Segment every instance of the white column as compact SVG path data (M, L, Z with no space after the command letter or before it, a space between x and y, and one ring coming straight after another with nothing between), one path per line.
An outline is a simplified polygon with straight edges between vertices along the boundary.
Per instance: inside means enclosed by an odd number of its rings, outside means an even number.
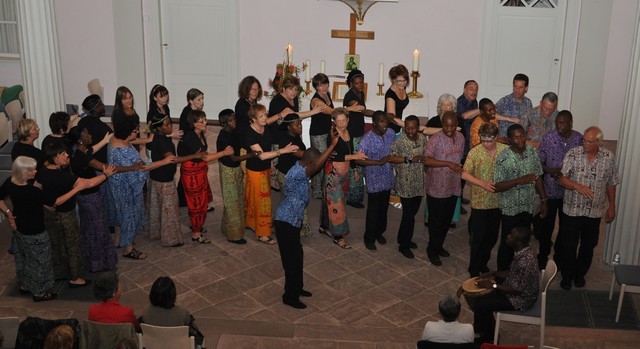
M42 130L41 135L48 134L48 120L51 113L65 110L60 64L58 49L57 33L53 0L18 0L18 22L20 35L21 63L24 89L26 96L26 116L36 121Z
M621 264L640 264L640 199L639 195L640 191L640 139L640 121L638 117L640 113L640 6L636 15L636 24L629 79L626 94L625 105L617 149L617 163L621 179L621 184L617 186L616 197L616 207L617 215L615 220L608 225L604 250L603 259L606 263L611 263L614 253L619 252L621 256Z

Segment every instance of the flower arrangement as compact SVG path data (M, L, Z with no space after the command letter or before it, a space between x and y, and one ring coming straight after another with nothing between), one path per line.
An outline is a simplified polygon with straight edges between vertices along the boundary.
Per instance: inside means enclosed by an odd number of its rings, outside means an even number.
M291 76L295 76L299 79L299 73L309 68L306 63L306 62L300 67L293 64L280 63L276 65L276 72L274 78L268 80L268 85L271 91L264 90L264 96L268 98L272 98L276 95L282 92L282 82L286 77ZM300 100L306 96L305 90L299 83L298 88L298 96L299 102L303 102Z

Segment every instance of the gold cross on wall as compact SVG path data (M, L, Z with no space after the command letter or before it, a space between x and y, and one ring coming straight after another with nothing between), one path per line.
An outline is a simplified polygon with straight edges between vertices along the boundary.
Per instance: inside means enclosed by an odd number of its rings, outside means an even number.
M375 33L372 31L356 31L356 14L352 13L350 15L350 26L349 30L343 30L333 29L331 32L331 38L342 38L349 39L349 54L356 54L356 39L373 40L375 37Z

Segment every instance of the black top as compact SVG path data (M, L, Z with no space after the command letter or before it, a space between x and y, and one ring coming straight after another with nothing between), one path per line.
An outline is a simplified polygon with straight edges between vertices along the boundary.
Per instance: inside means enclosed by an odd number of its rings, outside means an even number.
M426 127L442 128L442 124L441 119L438 115L435 116L430 118L427 122ZM463 119L459 116L457 117L458 123L458 127L463 127ZM463 135L464 137L464 132Z
M51 135L47 135L42 141L41 146L42 151L44 152L48 145L55 143L62 144L66 146L67 150L68 153L71 154L71 149L68 143L66 136L60 137L55 137Z
M190 105L186 105L183 109L180 115L179 124L179 130L185 131L189 129L189 124L188 119L189 113L193 110Z
M55 204L56 198L50 195L45 194L42 190L30 184L20 186L11 182L11 178L7 178L0 188L0 199L4 200L9 195L13 204L13 215L16 221L17 231L25 235L34 235L39 234L45 231L43 205L52 206Z
M312 116L310 125L309 134L313 136L318 135L327 135L330 131L332 122L331 115L326 114L322 113L319 113ZM316 98L323 100L326 104L332 108L334 108L333 102L329 93L327 95L329 99L329 103L325 100L316 92L312 98L312 100Z
M148 111L147 116L146 122L149 123L156 115L160 114L164 116L169 116L170 118L170 110L167 104L163 107L164 113L160 113L157 108L152 108Z
M137 124L141 123L140 122L140 119L138 114L136 113L134 109L134 114L130 115L127 115L122 108L118 108L120 109L114 109L112 115L111 114L112 125L122 118L131 117L135 119ZM95 138L94 141L96 141Z
M394 113L396 116L396 118L402 119L403 114L403 110L408 106L409 100L408 96L402 101L390 87L385 94L385 102L384 111L387 112L387 99L390 98L395 101L395 109ZM400 126L393 124L389 124L389 127L393 129L395 133L400 132L401 128Z
M236 103L234 112L236 120L236 128L235 133L236 133L240 143L239 144L242 148L249 149L245 145L246 135L248 130L250 126L250 120L248 114L251 104L248 100L240 98Z
M279 145L281 149L291 143L298 146L300 150L306 150L306 146L302 140L301 136L292 136L286 132L280 131L279 134ZM299 159L292 153L289 153L280 155L276 167L281 173L287 174L289 170Z
M349 119L348 130L351 137L362 137L364 134L364 115L360 112L355 112L351 111L349 114ZM357 96L353 89L350 89L345 95L343 102L343 107L349 107L352 101L357 101L358 104L366 108L366 106L363 99Z
M76 176L63 169L50 169L43 166L38 172L36 176L37 181L42 184L42 189L48 194L56 198L56 199L61 196L72 190L77 178ZM76 206L75 196L74 196L62 204L56 207L56 211L63 212L68 212L74 210Z
M203 133L201 138L195 131L187 131L183 136L182 141L178 143L177 155L182 156L192 155L198 152L204 151L208 151L208 145L205 137ZM197 159L190 160L193 162L201 162L203 159Z
M93 157L77 149L73 151L71 159L70 167L73 174L78 177L83 178L89 179L97 176L96 170L88 164L93 160ZM99 191L99 186L89 188L85 189L80 192L79 195L93 194Z
M240 141L235 131L231 133L223 129L219 133L216 143L216 151L219 152L224 150L228 146L232 146L234 150L234 156L240 156ZM229 156L224 156L219 159L219 161L223 166L234 168L240 166L240 162L236 162L232 160Z
M43 165L45 158L44 152L32 145L19 142L16 142L13 146L11 153L11 157L13 162L18 156L26 156L35 159L37 163L38 169Z
M334 154L332 157L332 161L337 162L342 162L346 161L345 158L346 155L354 154L353 137L351 137L349 141L345 141L340 137L338 137L338 141L334 149ZM331 138L327 138L327 146L331 145ZM355 161L350 162L350 167L355 168Z
M247 148L248 146L249 150L251 145L259 144L263 152L267 152L271 151L271 146L273 143L273 138L271 134L271 130L269 128L265 127L264 133L262 134L257 133L254 129L250 127L247 133L246 140ZM258 172L259 171L263 171L269 169L271 166L271 159L266 160L262 160L258 157L253 157L248 159L247 158L246 167L247 169Z
M176 155L176 150L171 138L167 137L164 135L156 134L149 146L151 153L151 160L154 162L164 159L167 153L171 153L172 155ZM176 173L177 165L176 163L170 163L150 171L150 178L155 181L160 182L172 182Z
M94 143L96 143L103 139L107 133L113 133L112 129L105 123L101 121L99 117L91 116L86 116L79 121L77 126L81 129L86 128L91 136ZM93 154L94 158L99 161L106 164L107 162L107 151L108 147L104 146L98 151Z
M295 113L299 112L299 101L296 96L293 100L293 105L290 104L285 97L281 94L276 94L272 99L269 105L268 115L272 116L277 114L288 108L292 109ZM271 129L273 137L277 137L279 123L275 122L267 126ZM272 140L274 145L277 143L277 138Z

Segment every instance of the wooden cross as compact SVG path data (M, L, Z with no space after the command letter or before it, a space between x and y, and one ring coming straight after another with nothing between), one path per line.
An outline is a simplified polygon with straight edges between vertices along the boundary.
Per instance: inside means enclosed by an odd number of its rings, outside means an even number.
M349 30L341 30L333 29L331 32L331 38L344 38L349 39L349 54L356 54L356 39L373 40L376 34L372 31L356 31L356 14L351 12L350 17L350 26Z

